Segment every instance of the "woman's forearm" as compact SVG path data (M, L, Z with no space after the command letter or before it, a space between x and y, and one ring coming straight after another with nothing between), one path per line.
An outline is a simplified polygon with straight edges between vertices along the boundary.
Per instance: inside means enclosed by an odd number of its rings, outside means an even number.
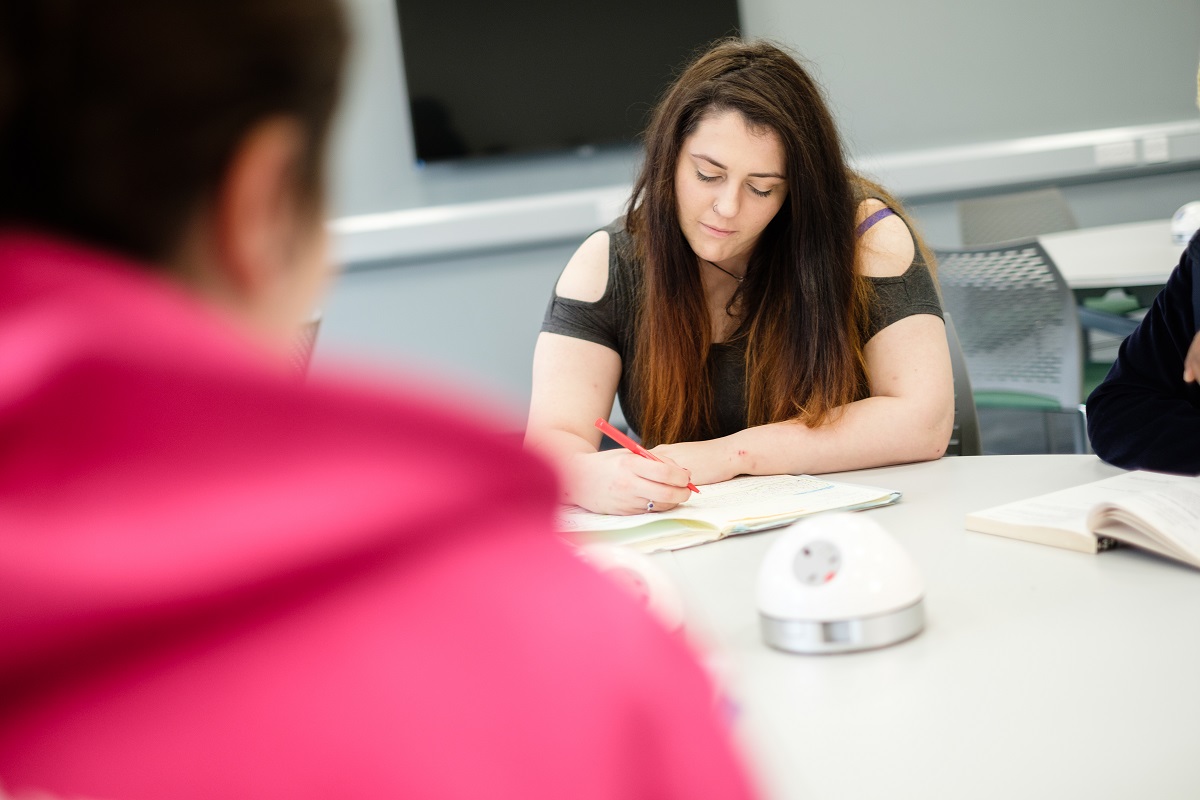
M734 474L776 474L825 473L936 459L944 453L953 427L953 399L944 404L918 403L897 397L872 397L845 406L826 424L811 429L797 420L752 427L716 441Z

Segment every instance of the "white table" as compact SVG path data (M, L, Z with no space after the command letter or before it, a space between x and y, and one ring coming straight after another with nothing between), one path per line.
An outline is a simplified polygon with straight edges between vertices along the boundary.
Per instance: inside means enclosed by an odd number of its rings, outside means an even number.
M926 580L927 629L915 638L882 650L845 655L801 656L771 650L760 639L754 594L758 564L778 531L742 536L653 558L678 582L686 604L689 632L712 645L714 662L739 707L738 728L772 798L1161 798L1200 797L1200 572L1132 549L1089 555L964 530L963 517L969 511L1106 477L1119 471L1091 456L1041 455L949 458L929 463L847 473L835 477L904 491L900 505L865 512L885 526L915 558Z
M1103 289L1118 287L1162 286L1177 263L1185 246L1172 243L1169 220L1163 220L1078 229L1039 236L1038 240L1053 260L1071 289Z

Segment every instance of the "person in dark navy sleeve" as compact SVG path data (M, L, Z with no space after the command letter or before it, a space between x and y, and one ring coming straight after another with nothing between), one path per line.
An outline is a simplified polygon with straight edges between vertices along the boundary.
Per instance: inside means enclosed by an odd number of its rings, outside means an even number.
M1122 343L1116 362L1103 382L1087 400L1088 430L1093 449L1103 460L1123 468L1200 475L1200 286L1197 271L1200 260L1200 233L1192 237L1179 263L1138 328ZM1198 75L1198 106L1200 102L1200 79Z
M1127 469L1144 469L1185 474L1200 474L1200 332L1200 283L1197 279L1197 265L1200 261L1200 235L1194 236L1166 285L1137 329L1126 339L1109 374L1087 400L1088 430L1094 452L1107 462Z

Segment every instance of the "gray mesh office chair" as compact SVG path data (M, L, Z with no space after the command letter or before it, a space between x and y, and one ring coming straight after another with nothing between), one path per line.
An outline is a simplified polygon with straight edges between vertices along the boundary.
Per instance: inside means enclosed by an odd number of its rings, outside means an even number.
M1043 234L1075 229L1079 226L1061 191L1056 186L1038 190L962 200L956 204L963 247L975 247L1034 237Z
M976 247L1031 238L1044 234L1076 229L1078 224L1062 192L1057 187L964 200L956 203L963 247ZM1089 330L1125 337L1137 326L1137 320L1126 316L1140 309L1137 299L1121 292L1086 295L1079 305L1079 320L1085 332L1082 341L1089 385L1094 386L1107 370L1108 364L1092 362Z
M944 311L944 317L953 373L954 389L954 424L950 440L946 452L946 456L960 456L981 455L983 451L978 416L966 361L950 312Z
M1079 324L1073 295L1046 252L1033 240L989 247L955 250L937 249L939 276L945 307L959 324L958 333L978 408L1013 408L1070 413L1076 419L1072 429L1075 452L1088 452L1082 393L1082 350ZM1049 419L1042 418L1049 440Z

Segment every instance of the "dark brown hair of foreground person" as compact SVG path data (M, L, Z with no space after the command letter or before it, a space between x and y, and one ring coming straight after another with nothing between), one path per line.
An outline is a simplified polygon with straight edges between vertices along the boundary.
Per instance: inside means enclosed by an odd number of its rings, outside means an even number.
M332 0L129 0L1 0L0 5L0 219L64 233L150 261L162 262L181 241L185 225L211 196L236 147L253 125L277 114L298 122L307 140L297 183L316 215L322 198L324 142L335 103L348 37L339 6Z
M858 201L875 195L900 213L900 205L883 190L848 169L836 127L817 84L792 56L768 42L719 41L686 69L660 100L645 133L645 159L628 207L627 224L646 266L639 311L634 376L643 393L642 436L648 446L694 439L714 426L713 389L706 367L712 334L696 259L679 227L674 179L682 144L707 113L738 111L752 129L773 130L782 141L786 162L787 200L762 234L743 283L730 301L730 311L742 321L734 337L746 339L748 426L798 418L813 427L826 421L834 409L868 394L863 351L871 285L855 270L855 223Z

